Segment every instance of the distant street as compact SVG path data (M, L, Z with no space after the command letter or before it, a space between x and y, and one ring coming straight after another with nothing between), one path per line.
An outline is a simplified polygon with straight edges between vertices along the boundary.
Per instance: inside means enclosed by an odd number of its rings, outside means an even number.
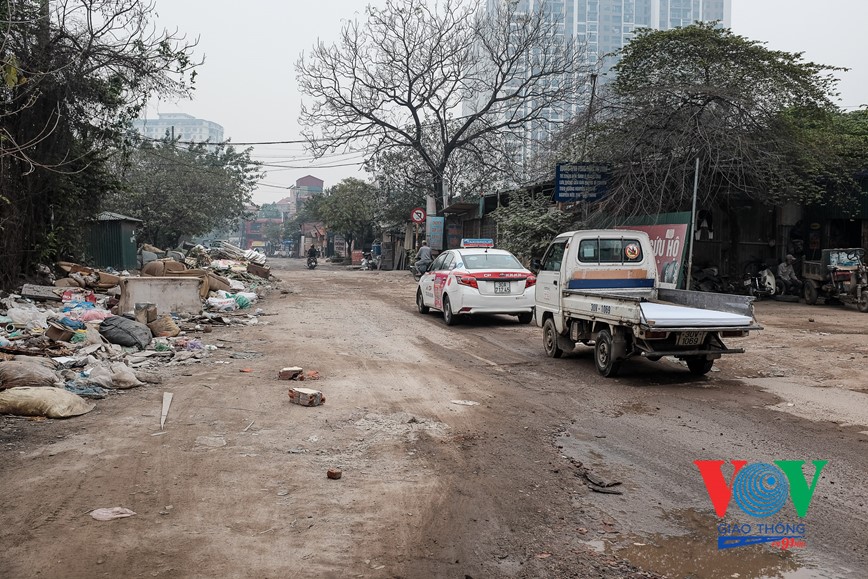
M257 325L220 327L198 338L220 347L204 362L161 368L165 382L112 395L89 414L60 422L0 417L1 577L656 577L863 577L868 564L865 529L868 524L868 389L861 375L868 354L868 316L851 308L770 302L757 303L758 320L766 329L741 342L748 352L720 360L708 377L695 378L676 362L627 361L618 379L599 377L587 346L556 360L544 356L540 328L506 316L466 320L450 329L436 312L423 316L414 309L415 284L408 272L367 272L324 264L309 272L301 259L274 259L271 264L282 283L257 306L265 310ZM806 516L798 518L791 503L769 520L805 523L805 545L787 550L762 545L718 551L718 520L694 460L728 461L827 460ZM291 404L286 392L292 385L318 389L327 397L323 407L306 408ZM97 523L87 513L96 507L130 507L136 516ZM276 379L280 368L297 365L321 374L317 381L293 382ZM164 432L158 427L163 391L175 394ZM741 524L749 521L733 502L725 520ZM326 479L330 467L343 470L340 480Z

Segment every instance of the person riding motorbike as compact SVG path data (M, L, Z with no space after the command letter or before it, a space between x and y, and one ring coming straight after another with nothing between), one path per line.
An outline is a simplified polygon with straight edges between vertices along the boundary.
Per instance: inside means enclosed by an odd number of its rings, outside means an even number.
M316 248L312 245L307 252L307 266L311 269L317 265L317 257L318 253Z
M427 271L428 268L433 261L432 253L431 249L428 245L427 240L423 240L420 248L419 248L415 257L416 260L414 264L415 270L421 274Z
M798 296L802 293L803 282L796 276L793 265L796 259L792 254L787 254L785 260L778 265L777 272L778 282L783 284L785 293Z

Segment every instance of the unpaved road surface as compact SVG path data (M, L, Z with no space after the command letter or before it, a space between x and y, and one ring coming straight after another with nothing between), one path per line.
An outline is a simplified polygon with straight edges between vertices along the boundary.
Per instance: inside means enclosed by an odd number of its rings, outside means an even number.
M765 330L743 341L748 353L721 360L707 377L694 378L675 362L627 362L617 380L598 377L588 347L555 360L544 357L539 329L506 316L470 320L449 329L436 314L420 315L414 310L414 283L407 272L361 272L326 265L308 273L300 260L275 260L275 273L284 281L259 305L266 313L255 326L230 326L198 337L221 348L205 361L161 369L166 382L112 395L88 415L64 421L0 417L0 577L474 577L867 577L868 385L862 376L868 357L868 317L843 307L764 302L756 306ZM806 546L785 551L762 546L717 551L717 521L694 459L746 460L751 463L785 459L828 460L806 518ZM307 409L290 403L286 392L293 384L323 390L326 405ZM292 364L320 372L321 380L301 383L277 380L278 369ZM92 520L89 510L116 505L134 510L134 517L105 522ZM620 484L613 495L592 491L584 475ZM164 432L158 427L163 392L175 394ZM340 481L325 477L331 467L344 471ZM778 519L796 520L790 504Z

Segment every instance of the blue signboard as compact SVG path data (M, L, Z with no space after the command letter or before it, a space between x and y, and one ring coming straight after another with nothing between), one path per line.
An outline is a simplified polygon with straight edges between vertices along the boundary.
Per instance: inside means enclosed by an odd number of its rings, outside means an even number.
M445 225L445 217L427 217L426 226L427 239L429 247L433 250L443 250L444 233Z
M611 173L611 167L607 164L583 162L575 163L561 163L556 165L556 172L554 200L558 202L575 202L580 201L591 202L600 201L608 192L608 184Z

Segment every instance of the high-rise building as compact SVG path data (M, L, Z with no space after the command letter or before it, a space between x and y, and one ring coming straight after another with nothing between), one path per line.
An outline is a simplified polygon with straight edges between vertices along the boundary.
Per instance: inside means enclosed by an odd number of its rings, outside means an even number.
M191 115L183 113L158 113L158 119L133 119L133 126L136 131L146 138L159 140L167 136L183 141L202 142L208 141L213 144L220 143L224 141L224 130L222 126L214 122L197 118Z
M545 5L545 11L561 29L560 33L566 39L574 38L585 47L585 57L589 65L593 65L600 70L599 82L606 82L605 74L616 61L608 55L619 50L633 38L637 28L649 28L666 30L689 25L699 21L719 21L721 27L731 27L731 0L487 0L487 12L493 16L499 5L505 2L514 3L518 12L531 12ZM535 152L540 141L546 136L546 123L538 123L527 130L525 140L516 155L516 162L526 166ZM552 110L550 120L558 121L577 113L577 109L572 111Z

